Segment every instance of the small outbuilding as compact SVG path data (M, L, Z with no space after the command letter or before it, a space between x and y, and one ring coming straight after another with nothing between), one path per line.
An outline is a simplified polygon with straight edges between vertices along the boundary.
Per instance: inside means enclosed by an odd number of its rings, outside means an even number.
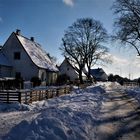
M102 68L99 68L95 69L91 69L91 71L90 71L92 76L93 76L96 81L108 81L108 76Z
M79 75L76 69L76 66L72 65L66 57L59 67L59 73L60 75L64 74L68 76L71 82L72 81L73 82L79 79ZM86 80L87 77L86 76L83 71L82 74L83 80Z

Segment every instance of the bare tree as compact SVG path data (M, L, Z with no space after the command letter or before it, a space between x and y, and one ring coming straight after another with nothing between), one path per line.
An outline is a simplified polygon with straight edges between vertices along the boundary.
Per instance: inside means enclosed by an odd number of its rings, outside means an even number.
M90 22L88 29L86 33L87 35L87 43L86 47L87 51L85 54L86 58L86 64L88 69L88 73L87 75L89 79L90 77L90 73L91 67L98 63L99 62L107 62L107 57L103 57L106 56L107 56L108 48L104 46L103 45L104 41L105 43L108 37L107 34L107 32L100 22L99 21L89 20L89 24Z
M100 44L102 43L106 40L107 36L107 32L106 31L102 26L102 24L98 21L94 20L90 18L82 18L84 19L79 19L75 22L66 30L63 39L62 37L63 45L61 48L62 54L74 64L75 64L75 68L79 74L79 78L81 83L83 82L82 75L83 68L84 68L86 64L88 68L88 75L90 75L90 70L92 65L96 63L100 58L101 60L101 56L104 55L107 50L107 48Z
M120 40L124 45L128 46L128 45L136 49L138 55L140 55L140 0L116 0L113 5L112 7L114 11L114 14L118 16L117 17L115 23L114 22L115 28L115 36L112 37L116 40Z

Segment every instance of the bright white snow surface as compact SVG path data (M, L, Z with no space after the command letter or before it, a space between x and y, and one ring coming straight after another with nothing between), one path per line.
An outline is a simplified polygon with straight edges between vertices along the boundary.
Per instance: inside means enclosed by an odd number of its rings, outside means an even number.
M25 109L29 110L30 107L30 111L26 111L23 111L24 116L25 118L27 112L27 118L28 116L28 112L32 112L33 116L35 114L39 114L33 119L27 119L22 118L20 123L17 116L17 118L18 119L12 121L16 121L18 120L19 123L13 126L8 133L2 136L1 137L2 140L80 140L87 139L87 140L94 137L92 131L94 124L94 118L96 118L96 114L98 113L100 104L102 104L103 98L102 94L106 93L105 92L105 91L102 87L98 86L94 87L92 86L84 90L75 89L72 94L67 95L44 101L36 102L29 106L29 107L21 105L21 108L17 103L14 108L10 113L9 118L11 115L11 113L18 115L18 114L14 111L19 109L20 116L19 119L21 116L22 108L25 110ZM2 111L10 111L10 104L7 110L5 106L4 109L1 105L0 109ZM5 115L9 121L8 114L8 112L7 116ZM5 126L3 127L7 127L9 126Z
M101 104L104 102L105 98L104 93L108 90L115 86L121 88L117 83L99 83L95 86L91 86L83 90L75 87L75 88L72 94L67 95L50 99L45 101L35 102L30 105L22 105L16 104L11 111L10 106L4 109L0 105L0 110L6 112L2 113L6 122L4 124L1 119L0 122L3 127L7 132L1 132L0 139L3 140L90 140L96 138L96 127L95 126L99 117Z

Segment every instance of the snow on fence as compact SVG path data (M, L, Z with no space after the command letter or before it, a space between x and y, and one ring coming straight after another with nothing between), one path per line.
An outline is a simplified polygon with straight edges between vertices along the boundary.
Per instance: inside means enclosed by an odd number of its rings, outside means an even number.
M71 87L69 86L65 86L67 87L58 87L45 89L41 89L25 90L1 90L0 93L0 102L5 103L11 103L16 102L28 104L33 102L34 101L46 100L45 99L56 97L59 96L66 94L69 94L71 90Z

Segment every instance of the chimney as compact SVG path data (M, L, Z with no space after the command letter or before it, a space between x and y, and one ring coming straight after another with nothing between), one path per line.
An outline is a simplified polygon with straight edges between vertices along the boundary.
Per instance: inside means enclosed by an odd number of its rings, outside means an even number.
M30 40L34 42L34 37L31 37Z
M16 31L16 35L20 35L21 34L21 30L17 29Z

